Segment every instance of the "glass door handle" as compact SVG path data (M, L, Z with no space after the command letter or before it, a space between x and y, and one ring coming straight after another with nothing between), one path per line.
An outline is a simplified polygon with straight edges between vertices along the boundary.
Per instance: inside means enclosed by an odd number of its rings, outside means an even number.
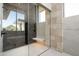
M5 32L1 32L1 36L7 34Z

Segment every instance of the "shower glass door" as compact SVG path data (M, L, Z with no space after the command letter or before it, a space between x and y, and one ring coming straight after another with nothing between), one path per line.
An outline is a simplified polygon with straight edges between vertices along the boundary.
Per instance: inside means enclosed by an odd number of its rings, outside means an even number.
M18 3L17 4L15 3L15 4L12 4L12 3L11 4L4 3L4 5L3 5L3 19L2 19L2 31L1 31L3 36L3 51L5 51L16 48L26 45L26 42L25 42L25 19L28 20L26 19L26 13L25 13L25 9L24 8L21 8L19 6L24 6L25 4L19 4ZM26 50L28 50L28 45ZM28 53L26 52L26 53ZM27 7L26 7L27 8ZM27 11L26 12L27 12ZM28 55L28 54L27 55Z
M17 32L16 27L16 9L7 4L4 4L3 7L3 17L2 24L2 28L3 42L3 51L4 51L15 48L16 46L15 42L16 38L16 30Z
M13 52L16 56L17 54L15 53L17 52L19 56L20 55L24 55L28 56L27 55L31 56L35 56L40 55L44 52L48 50L50 47L50 11L45 7L39 4L31 3L4 3L3 6L3 14L2 25L2 29L1 33L3 37L3 51L9 51L7 50L11 51L9 50L14 49L13 51L15 52ZM10 54L9 52L8 56ZM15 49L16 47L17 49ZM16 51L14 50L18 50ZM24 54L21 54L22 53Z
M48 49L50 46L50 11L44 7L38 4L34 4L30 3L29 6L29 32L28 30L29 34L29 43L32 43L30 44L29 45L29 55L32 56L41 55L44 51L48 50Z

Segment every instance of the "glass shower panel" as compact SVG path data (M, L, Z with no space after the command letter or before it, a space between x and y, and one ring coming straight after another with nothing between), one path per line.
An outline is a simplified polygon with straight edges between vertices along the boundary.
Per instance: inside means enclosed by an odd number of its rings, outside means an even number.
M38 55L36 54L35 53L36 50L34 49L36 49L35 45L34 45L36 41L32 39L36 37L36 14L35 10L36 12L36 8L34 4L30 3L29 4L29 13L28 26L28 38L29 42L28 40L29 46L29 55Z
M22 50L21 52L21 49L19 53L18 51L19 54L24 56L28 56L28 24L27 26L28 20L28 4L26 3L19 3L18 5L18 3L15 5L14 3L15 7L17 5L17 34L16 45L17 43L16 47L20 47ZM21 54L22 53L24 54Z
M50 13L47 9L42 6L41 6L38 4L29 4L29 44L30 42L29 47L29 55L33 56L42 54L43 52L47 50L50 46L50 23L49 25L50 21Z
M23 11L17 10L17 31L25 31L25 13Z
M50 20L50 11L46 8L39 4L29 3L4 3L3 6L3 12L2 27L2 32L1 30L3 37L3 51L5 51L16 48L22 48L22 52L18 51L20 50L17 51L19 55L23 55L20 53L24 53L24 55L28 55L33 56L40 55L50 47L50 23L51 25ZM16 53L16 51L13 52Z
M49 49L51 46L51 20L50 11L47 9L45 9L45 13L46 11L45 16L46 20L45 27L45 39L46 37L45 42L45 47L46 45Z
M16 46L15 42L16 34L16 9L12 7L8 4L4 4L3 9L3 13L2 26L2 32L1 30L3 37L3 51L4 51L15 48Z
M17 22L16 24L17 28L17 36L16 43L16 47L18 47L26 45L25 40L25 16L26 16L23 10L22 10L18 8L17 9ZM21 3L20 5L22 5Z
M21 53L25 53L23 55L26 55L27 57L28 53L28 37L27 39L28 35L25 34L29 32L25 30L28 30L28 26L25 24L28 23L28 4L23 4L25 3L21 4L23 3L19 4L21 3L4 3L3 9L3 13L2 28L2 32L1 30L3 37L3 51L5 51L13 49L13 51L8 54L8 55L13 52L13 54L14 52L16 56L17 55L16 52L18 52L18 55L22 55ZM23 51L21 52L20 51L23 47ZM19 49L14 49L17 48Z

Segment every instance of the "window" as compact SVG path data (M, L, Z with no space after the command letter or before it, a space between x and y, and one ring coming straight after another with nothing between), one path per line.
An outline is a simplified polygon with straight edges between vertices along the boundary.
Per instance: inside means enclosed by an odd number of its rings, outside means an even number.
M44 7L40 6L38 7L39 11L38 13L39 17L39 23L41 23L45 22L45 17L46 19L45 15L46 17L46 11Z
M40 12L39 15L39 22L45 22L45 10L44 10Z

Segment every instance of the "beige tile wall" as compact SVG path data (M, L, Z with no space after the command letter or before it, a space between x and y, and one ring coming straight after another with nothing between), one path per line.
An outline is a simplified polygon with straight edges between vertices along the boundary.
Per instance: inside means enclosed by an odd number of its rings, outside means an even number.
M63 51L63 44L62 39L63 41L62 37L63 39L62 28L63 14L63 5L65 4L61 3L55 3L53 4L52 5L51 18L51 47L56 49L57 50L61 52Z
M46 20L45 25L46 23L45 28L46 28L45 31L46 41L45 39L46 46L50 47L50 39L51 41L50 34L50 24L51 26L50 21L51 21L50 16L51 16L50 11L46 10Z

